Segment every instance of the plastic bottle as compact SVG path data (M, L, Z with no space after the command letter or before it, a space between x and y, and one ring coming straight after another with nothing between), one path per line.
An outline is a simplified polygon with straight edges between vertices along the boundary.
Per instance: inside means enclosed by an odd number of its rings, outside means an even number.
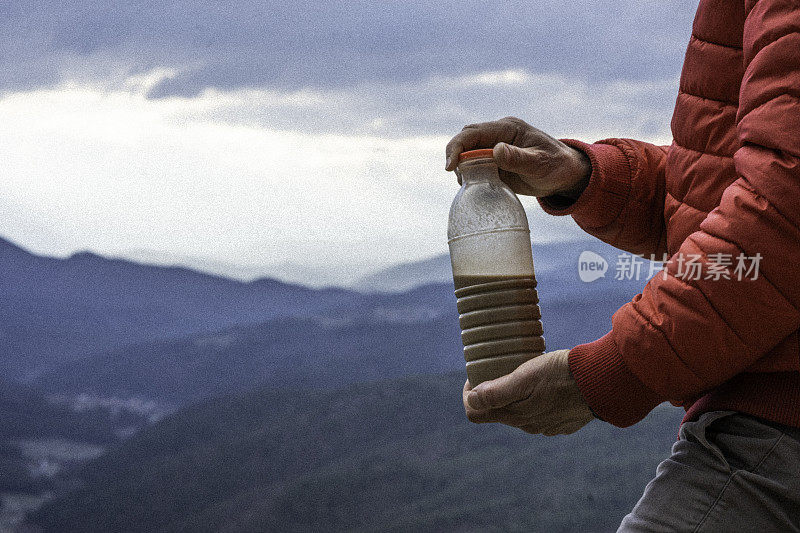
M468 379L473 387L480 383L509 373L524 362L544 352L545 348L531 248L530 233L525 211L515 194L500 179L491 149L469 151L460 154L458 169L463 183L453 202L449 213L448 240Z

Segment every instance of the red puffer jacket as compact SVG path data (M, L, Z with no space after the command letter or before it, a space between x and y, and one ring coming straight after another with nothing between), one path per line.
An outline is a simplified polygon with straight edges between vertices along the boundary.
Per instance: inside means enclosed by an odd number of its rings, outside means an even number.
M731 409L800 428L800 204L800 2L796 0L701 0L686 54L672 123L673 143L667 148L628 139L607 139L590 145L572 140L564 141L588 154L594 167L587 189L573 205L561 209L553 199L541 198L541 205L550 214L570 214L584 230L621 249L638 254L670 255L665 271L651 279L640 294L613 315L611 332L597 341L572 348L569 359L570 368L587 403L599 417L620 427L634 424L665 399L687 408L686 421L710 410ZM733 275L739 257L750 260L747 276ZM701 276L686 268L691 261L702 266ZM729 279L712 273L722 265Z

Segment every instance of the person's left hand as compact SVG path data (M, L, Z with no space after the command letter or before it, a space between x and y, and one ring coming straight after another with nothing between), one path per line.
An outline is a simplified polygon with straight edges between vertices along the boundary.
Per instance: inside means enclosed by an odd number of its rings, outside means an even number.
M540 433L549 436L574 433L594 418L588 406L584 401L576 384L570 374L567 361L569 350L560 350L546 353L527 361L510 374L478 385L473 389L467 380L463 392L463 401L468 419L475 423L498 422L519 428L526 432L536 434Z

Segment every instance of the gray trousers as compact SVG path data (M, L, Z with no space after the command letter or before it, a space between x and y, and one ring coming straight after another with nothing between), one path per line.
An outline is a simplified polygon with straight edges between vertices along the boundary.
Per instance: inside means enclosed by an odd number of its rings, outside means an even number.
M766 424L758 419L730 411L716 411L703 414L697 421L682 424L678 440L673 446L671 456L658 466L655 477L647 486L643 495L630 514L623 519L617 532L800 532L800 433L795 429Z

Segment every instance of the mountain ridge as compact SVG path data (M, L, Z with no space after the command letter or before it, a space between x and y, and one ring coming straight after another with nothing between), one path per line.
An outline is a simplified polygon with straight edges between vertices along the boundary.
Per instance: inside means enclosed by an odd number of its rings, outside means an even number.
M160 267L107 258L90 252L82 252L63 259L33 254L3 238L0 250L0 359L12 378L25 380L59 362L73 360L89 354L137 342L166 338L260 322L279 316L297 315L362 299L358 292L337 288L315 290L266 278L249 282L244 282L202 273L183 267Z
M596 420L575 435L551 438L530 435L501 425L473 425L465 419L460 395L463 375L459 372L435 376L421 376L357 384L332 391L263 388L196 404L170 415L79 471L86 485L43 508L30 521L48 531L254 531L354 530L359 531L461 531L468 530L595 531L612 529L634 504L659 461L669 452L681 414L678 409L661 406L636 427L622 430Z

